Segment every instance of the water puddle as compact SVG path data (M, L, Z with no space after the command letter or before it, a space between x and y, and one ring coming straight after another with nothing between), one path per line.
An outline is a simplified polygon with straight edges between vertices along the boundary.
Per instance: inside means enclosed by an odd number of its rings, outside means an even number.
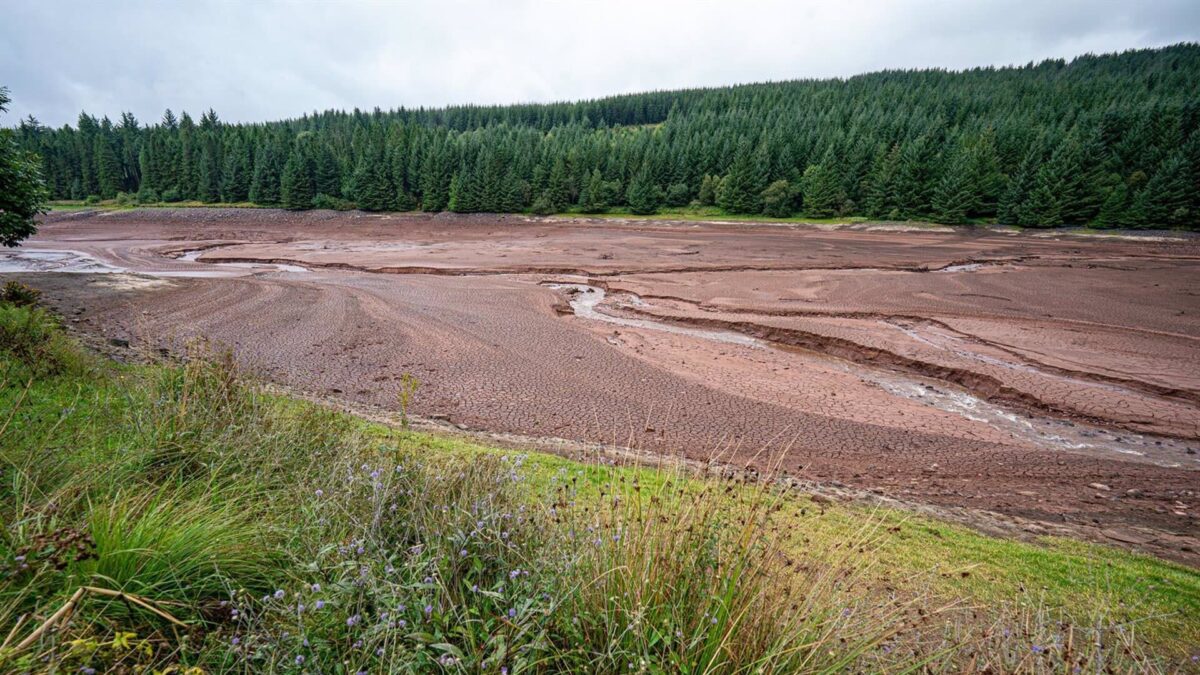
M108 274L126 272L127 270L104 263L85 253L67 250L46 250L16 249L14 250L0 250L0 273L35 272L49 272L95 274Z
M597 308L606 298L606 291L597 287L581 284L562 283L564 284L547 284L551 288L570 291L570 305L575 315L579 317L622 326L662 331L691 336L701 339L756 348L766 348L766 343L755 338L730 331L717 331L678 326L651 320L623 317L600 312ZM630 300L631 304L644 305L641 299Z
M887 370L870 368L844 360L826 357L840 368L897 396L992 427L1027 445L1088 455L1133 457L1165 467L1200 466L1200 456L1186 454L1191 445L1181 440L1110 430L1080 423L1016 413L970 394L933 381L928 381ZM571 283L553 283L547 287L568 291L570 305L575 315L582 318L617 325L679 334L706 340L755 348L777 348L771 343L733 331L697 329L648 319L623 317L602 312L599 308L606 298L605 290L593 286ZM643 299L631 295L626 302L632 306L647 306ZM792 348L778 347L784 351L796 351Z

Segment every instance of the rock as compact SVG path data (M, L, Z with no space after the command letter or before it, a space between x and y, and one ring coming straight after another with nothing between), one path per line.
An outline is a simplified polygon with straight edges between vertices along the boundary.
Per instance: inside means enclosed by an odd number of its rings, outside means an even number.
M1111 487L1105 484L1096 482L1097 483L1091 483L1088 487L1096 490L1107 491L1111 491Z
M129 340L122 338L110 338L108 341L110 345L117 347L124 348L129 348L130 344Z

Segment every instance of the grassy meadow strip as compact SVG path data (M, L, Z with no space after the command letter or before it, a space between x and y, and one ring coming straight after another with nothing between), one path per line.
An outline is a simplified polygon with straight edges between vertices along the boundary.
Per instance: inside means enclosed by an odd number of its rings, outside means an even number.
M25 303L5 302L0 314L0 672L115 672L138 667L189 672L810 673L854 671L1173 672L1190 667L1199 634L1200 574L1178 566L1083 544L1050 540L1039 546L995 539L901 513L844 505L819 505L793 493L670 470L580 463L549 455L514 452L383 426L263 391L227 357L199 347L179 364L122 366L87 353L63 333L52 316Z

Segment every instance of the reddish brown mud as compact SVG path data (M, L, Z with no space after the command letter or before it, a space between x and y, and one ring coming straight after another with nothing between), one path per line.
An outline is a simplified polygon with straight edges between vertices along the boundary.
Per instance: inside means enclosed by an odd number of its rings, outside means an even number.
M722 224L535 221L517 216L383 216L255 210L151 210L50 215L26 248L76 251L138 275L22 275L47 293L77 326L115 337L170 343L200 334L221 342L270 379L306 390L392 407L404 374L420 379L414 411L475 429L605 443L759 465L782 455L783 469L806 479L881 491L898 498L1061 524L1193 564L1200 560L1196 496L1200 479L1200 240L1181 238L1107 238L972 231L896 231Z

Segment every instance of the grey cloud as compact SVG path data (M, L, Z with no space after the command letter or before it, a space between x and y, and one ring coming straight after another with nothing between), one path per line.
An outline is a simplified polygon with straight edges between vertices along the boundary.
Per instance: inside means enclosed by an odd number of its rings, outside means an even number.
M464 2L96 2L84 0L5 1L0 24L0 84L10 87L14 100L6 125L30 113L53 126L74 121L80 110L112 117L129 110L144 122L158 119L166 107L198 113L212 107L226 120L257 121L296 116L313 110L577 99L642 90L812 77L846 76L885 68L962 67L1010 63L1200 40L1200 4L1190 0L1123 2L1067 0L855 0L820 2L776 0L711 1L651 0Z

